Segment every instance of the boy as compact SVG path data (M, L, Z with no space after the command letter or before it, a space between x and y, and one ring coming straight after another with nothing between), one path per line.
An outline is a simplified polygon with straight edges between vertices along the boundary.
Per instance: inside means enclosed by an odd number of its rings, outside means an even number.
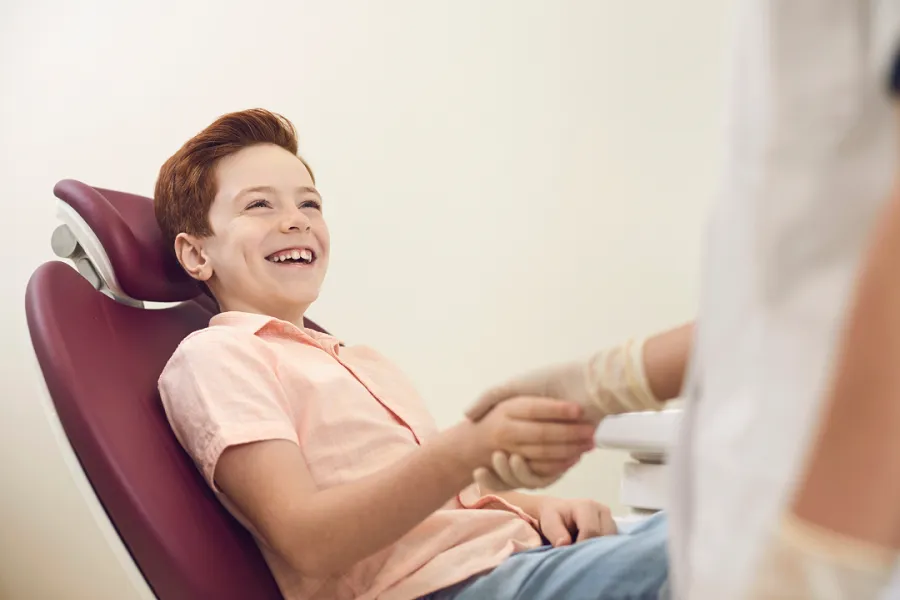
M607 509L596 503L517 494L482 495L471 483L473 470L490 465L492 453L503 452L522 456L536 475L553 478L564 472L592 447L595 423L584 418L582 406L536 397L513 398L476 423L467 421L440 433L402 372L369 348L345 347L331 336L303 329L303 314L317 297L328 266L330 242L320 197L306 163L298 157L296 134L288 120L261 109L225 115L185 144L161 169L155 193L156 217L184 269L212 292L221 310L207 328L184 339L158 381L162 399L175 434L226 508L254 535L286 599L305 599L524 598L656 598L667 577L664 516L652 517L627 534L618 534Z

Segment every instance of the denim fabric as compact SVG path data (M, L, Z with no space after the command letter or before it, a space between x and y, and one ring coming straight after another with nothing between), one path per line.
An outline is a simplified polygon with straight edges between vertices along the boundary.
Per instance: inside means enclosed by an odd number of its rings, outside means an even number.
M642 521L622 527L619 534L591 539L581 543L557 548L547 546L515 554L494 570L451 587L426 596L423 600L658 600L668 598L667 517L662 513L658 513Z

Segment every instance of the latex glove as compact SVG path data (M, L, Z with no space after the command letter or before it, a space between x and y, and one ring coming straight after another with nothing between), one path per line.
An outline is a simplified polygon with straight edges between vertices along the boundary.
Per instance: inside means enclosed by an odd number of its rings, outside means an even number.
M597 423L609 414L662 409L662 403L654 397L644 372L643 359L643 339L599 352L585 361L578 361L532 372L511 380L486 392L466 411L466 417L477 422L497 404L512 397L525 395L571 401L583 405L587 419Z
M584 407L586 419L598 423L608 414L662 409L662 404L651 392L643 367L643 339L599 352L586 361L571 363L532 372L490 390L479 398L466 412L466 416L476 422L500 402L519 395L532 395L576 402ZM493 471L485 468L477 469L473 476L476 482L498 491L520 488L536 489L549 486L562 476L543 477L534 473L522 457L499 452L494 454L492 462Z
M746 600L875 600L881 597L890 579L898 554L896 549L882 547L837 533L805 521L792 514L787 514L764 550Z
M524 458L517 454L510 455L502 451L495 451L492 456L492 470L484 467L477 469L474 473L474 479L481 489L487 489L498 492L521 488L537 489L547 487L561 478L564 472L551 476L542 476L533 472Z

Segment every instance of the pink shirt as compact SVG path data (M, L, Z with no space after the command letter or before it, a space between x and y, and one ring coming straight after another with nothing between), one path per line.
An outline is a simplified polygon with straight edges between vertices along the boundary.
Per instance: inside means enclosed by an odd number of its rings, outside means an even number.
M158 380L163 404L176 436L227 509L253 532L253 528L215 487L213 477L217 460L228 446L262 440L283 439L299 444L312 477L320 490L337 486L379 471L438 433L421 397L400 370L369 347L342 347L336 338L261 315L228 311L213 318L208 328L191 334L180 344ZM497 566L514 552L541 545L535 521L516 507L495 496L481 496L473 484L392 545L363 560L339 576L316 580L303 576L260 543L261 550L287 600L411 600Z

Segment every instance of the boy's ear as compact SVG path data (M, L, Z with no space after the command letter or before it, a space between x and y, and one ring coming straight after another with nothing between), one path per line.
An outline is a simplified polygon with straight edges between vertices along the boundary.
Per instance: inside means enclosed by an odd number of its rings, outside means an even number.
M208 281L211 277L213 273L213 269L207 256L203 249L202 240L192 235L185 233L179 233L175 240L174 244L176 257L181 265L190 276L199 281Z

